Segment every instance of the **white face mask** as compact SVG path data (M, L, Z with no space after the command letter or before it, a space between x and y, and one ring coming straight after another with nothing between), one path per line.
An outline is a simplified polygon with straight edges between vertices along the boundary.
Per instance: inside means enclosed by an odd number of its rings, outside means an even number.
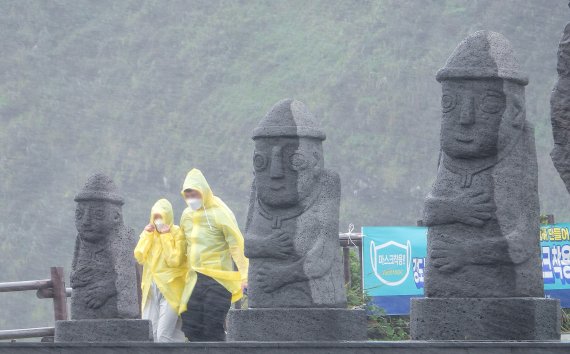
M203 204L202 199L196 198L190 198L186 199L186 201L187 205L194 211L195 211L201 208Z
M154 220L154 225L155 225L157 229L164 225L164 223L162 219L158 218Z

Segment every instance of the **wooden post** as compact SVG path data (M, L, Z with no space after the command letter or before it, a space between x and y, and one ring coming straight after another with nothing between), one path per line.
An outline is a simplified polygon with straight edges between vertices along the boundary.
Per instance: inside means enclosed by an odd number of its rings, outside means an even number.
M350 261L350 251L349 247L345 246L343 248L342 246L343 254L344 274L344 281L345 285L351 286L351 282Z
M64 278L64 274L63 267L50 267L51 275L51 279L53 291L53 301L54 315L55 321L68 319L67 306L67 296L65 283Z

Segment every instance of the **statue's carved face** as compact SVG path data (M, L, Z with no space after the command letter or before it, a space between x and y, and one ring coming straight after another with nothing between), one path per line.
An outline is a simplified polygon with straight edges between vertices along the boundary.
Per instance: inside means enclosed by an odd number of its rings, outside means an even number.
M467 159L489 157L497 154L498 150L499 130L503 114L506 108L506 96L503 89L503 79L482 79L470 80L464 79L462 80L450 80L442 82L443 93L441 102L443 115L441 130L442 149L447 155L457 158L463 158Z
M86 241L94 243L101 241L117 226L121 218L121 215L119 207L111 203L103 201L82 201L77 203L75 219L76 227L81 238Z
M322 154L322 145L320 140L308 138L282 137L255 138L255 149L253 161L257 194L260 200L265 204L275 207L289 207L297 204L309 196L313 190L322 170L323 163Z

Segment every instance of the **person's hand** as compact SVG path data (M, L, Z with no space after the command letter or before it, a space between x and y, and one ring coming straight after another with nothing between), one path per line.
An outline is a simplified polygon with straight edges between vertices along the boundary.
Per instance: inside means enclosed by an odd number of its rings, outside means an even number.
M248 284L247 280L243 280L241 284L241 289L244 294L247 292Z
M170 232L170 226L166 224L162 224L162 226L161 224L157 231L162 234L164 234Z
M151 223L149 224L143 229L147 232L154 232L155 228L155 226Z

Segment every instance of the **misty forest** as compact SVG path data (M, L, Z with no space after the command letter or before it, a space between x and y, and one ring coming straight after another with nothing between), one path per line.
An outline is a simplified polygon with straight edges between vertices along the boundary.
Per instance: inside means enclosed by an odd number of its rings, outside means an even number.
M422 217L423 200L436 176L439 143L441 87L434 76L460 40L480 28L501 32L512 42L522 67L531 77L527 90L527 117L534 125L538 152L541 214L554 214L557 221L570 221L570 206L566 190L548 155L553 146L549 112L549 96L556 79L556 52L562 29L570 17L566 1L540 0L391 0L235 1L207 0L39 1L5 0L0 2L0 191L0 282L48 278L50 266L62 266L69 272L76 233L73 198L91 173L101 171L112 177L125 198L125 223L140 232L147 222L151 205L162 196L172 201L177 220L185 205L180 193L185 174L193 167L202 169L214 192L227 202L243 228L246 216L252 175L252 130L276 101L289 97L303 101L319 118L328 137L324 144L325 166L339 172L342 182L340 230L345 233L350 222L356 226L413 225ZM34 292L2 294L0 329L47 326L54 322L50 301L36 299Z

